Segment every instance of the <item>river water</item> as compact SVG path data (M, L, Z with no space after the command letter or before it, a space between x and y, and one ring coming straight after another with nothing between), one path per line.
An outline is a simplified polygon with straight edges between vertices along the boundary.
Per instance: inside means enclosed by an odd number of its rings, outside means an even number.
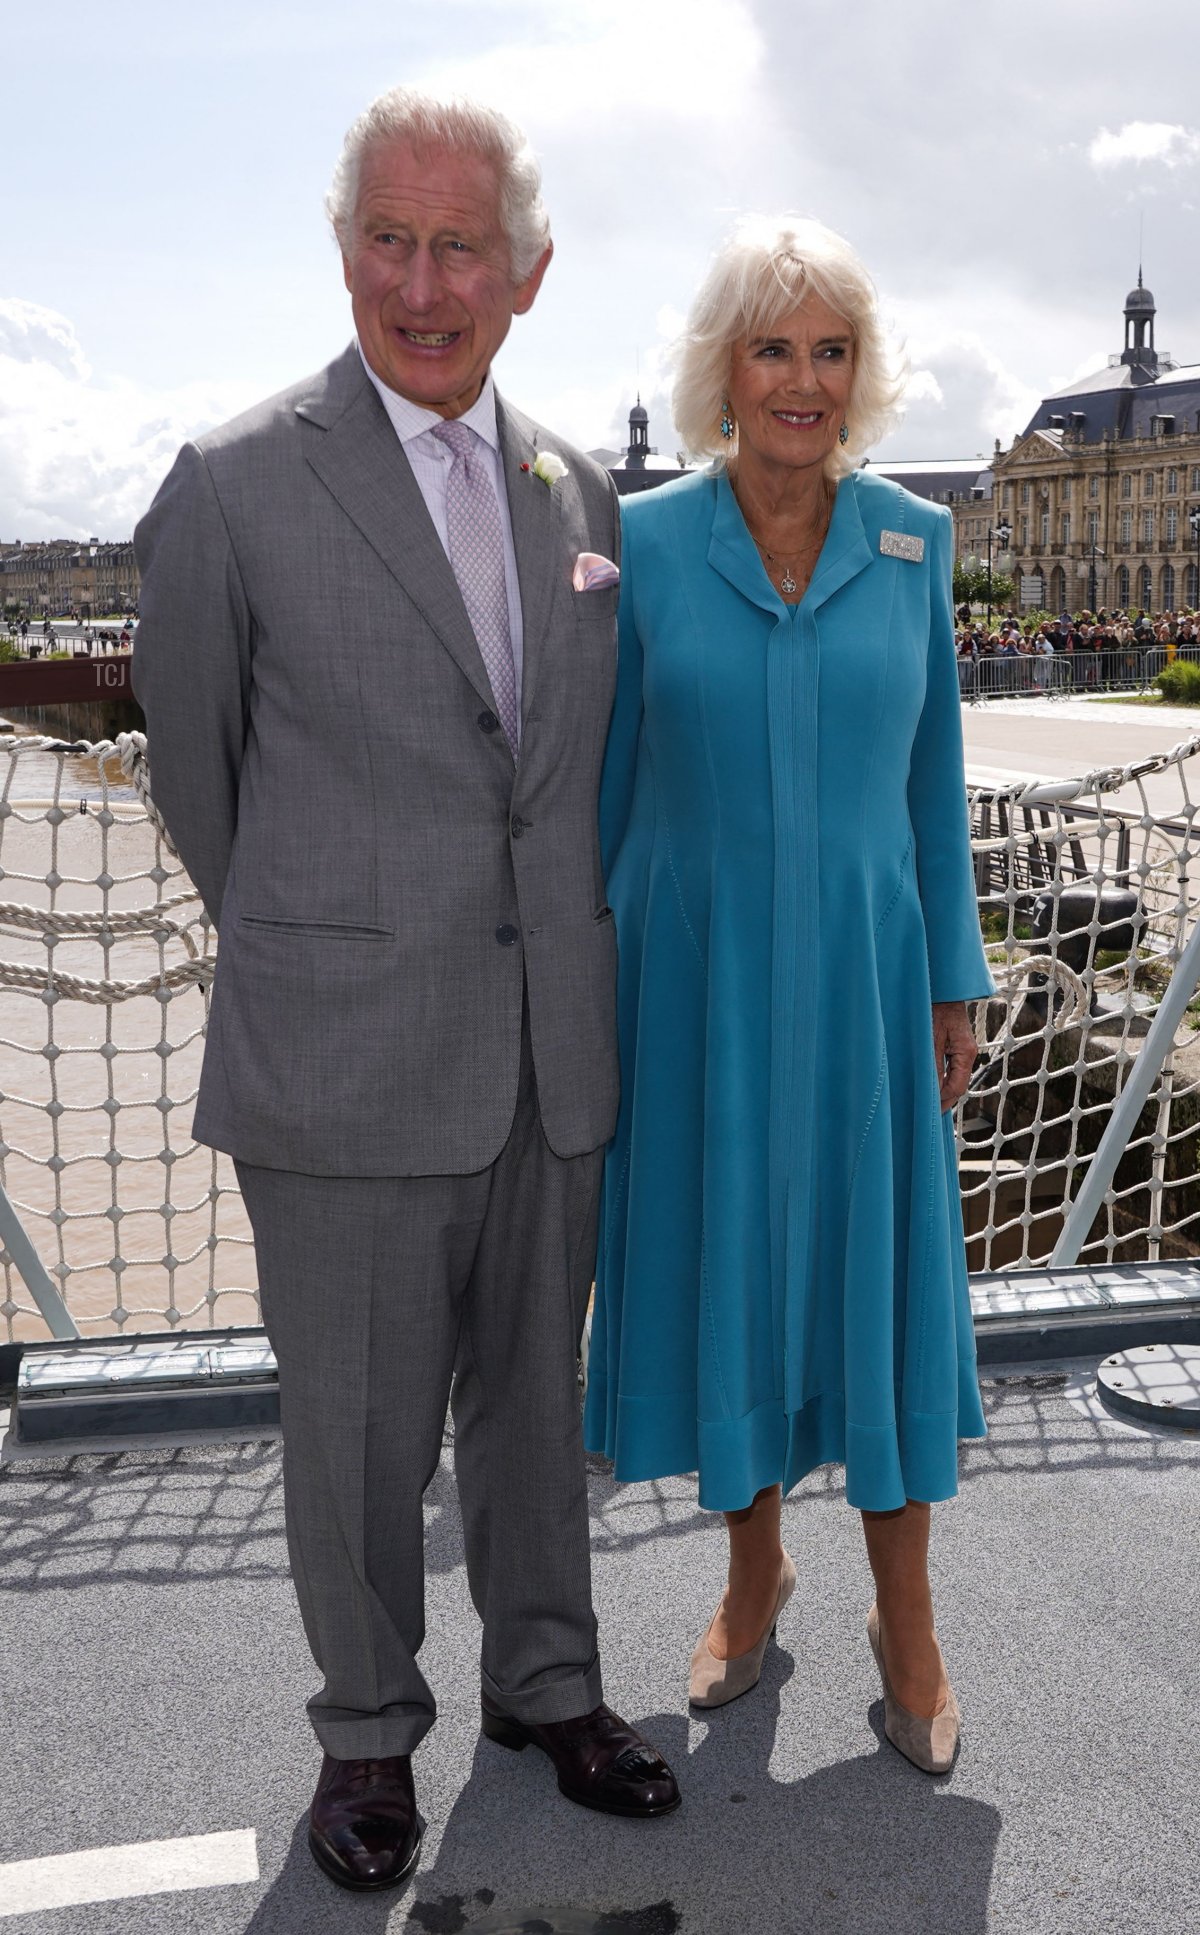
M204 994L192 984L161 1001L156 991L108 1004L48 993L50 960L56 975L127 983L153 977L189 959L186 935L198 953L210 947L194 897L169 915L184 932L52 936L22 926L21 909L116 916L150 908L190 887L176 860L160 843L115 761L104 774L90 758L5 750L0 751L0 1179L84 1336L257 1322L250 1231L229 1161L192 1142L191 1119L203 1045ZM48 1334L14 1268L0 1264L0 1338L32 1339ZM11 985L20 968L36 971L32 990Z

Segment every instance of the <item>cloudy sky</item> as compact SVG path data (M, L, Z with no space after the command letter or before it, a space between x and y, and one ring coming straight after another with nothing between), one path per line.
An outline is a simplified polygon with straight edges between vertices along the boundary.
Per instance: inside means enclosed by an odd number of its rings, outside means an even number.
M176 9L157 0L62 1L52 10L25 5L6 21L5 232L0 254L0 539L128 534L182 440L324 363L349 339L350 309L320 203L344 128L371 95L397 80L477 92L524 123L542 157L558 252L535 310L516 323L497 370L502 387L527 411L585 447L620 445L638 374L655 444L673 452L668 348L714 244L739 210L802 210L845 232L865 257L914 370L906 423L880 452L910 458L982 453L1020 429L1040 396L1121 348L1123 295L1134 279L1143 223L1146 280L1159 302L1159 341L1182 361L1200 361L1200 32L1193 0L1158 0L1150 30L1135 29L1121 0L556 0L212 0Z

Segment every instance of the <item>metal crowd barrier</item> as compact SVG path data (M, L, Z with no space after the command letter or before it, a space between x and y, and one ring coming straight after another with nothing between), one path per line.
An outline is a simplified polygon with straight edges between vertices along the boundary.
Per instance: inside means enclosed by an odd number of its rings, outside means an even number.
M959 656L958 666L961 697L972 702L1023 695L1036 696L1057 694L1146 690L1167 661L1166 647L1158 645L1151 648L1118 647L1099 651L1077 649L1074 653Z

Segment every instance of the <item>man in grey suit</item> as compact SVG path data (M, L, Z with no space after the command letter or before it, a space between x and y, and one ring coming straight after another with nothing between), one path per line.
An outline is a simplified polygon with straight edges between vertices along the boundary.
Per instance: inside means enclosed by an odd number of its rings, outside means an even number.
M421 1833L409 1758L436 1716L417 1658L424 1635L422 1495L437 1465L450 1396L470 1591L482 1621L483 1731L502 1745L542 1747L570 1799L633 1817L667 1813L680 1798L669 1767L601 1701L576 1370L594 1251L601 1148L612 1132L617 1098L613 930L597 855L596 796L615 672L615 588L582 590L581 553L617 558L616 496L604 471L500 401L489 370L513 318L532 306L552 253L536 161L514 126L489 109L394 89L350 129L329 198L358 339L324 371L184 449L135 535L143 589L133 676L148 719L153 792L221 938L195 1134L234 1157L256 1238L264 1319L279 1362L289 1549L305 1628L325 1683L309 1708L325 1757L310 1817L310 1846L325 1872L352 1889L394 1885L416 1865Z

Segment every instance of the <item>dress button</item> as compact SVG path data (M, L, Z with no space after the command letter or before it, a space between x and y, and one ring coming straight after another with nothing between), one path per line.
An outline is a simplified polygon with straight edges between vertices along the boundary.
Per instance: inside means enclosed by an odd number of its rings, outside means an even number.
M499 725L498 717L489 710L485 710L478 715L477 724L481 731L489 734L497 730Z
M514 926L507 924L502 924L495 930L495 938L500 945L507 947L515 945L519 938L518 930Z

